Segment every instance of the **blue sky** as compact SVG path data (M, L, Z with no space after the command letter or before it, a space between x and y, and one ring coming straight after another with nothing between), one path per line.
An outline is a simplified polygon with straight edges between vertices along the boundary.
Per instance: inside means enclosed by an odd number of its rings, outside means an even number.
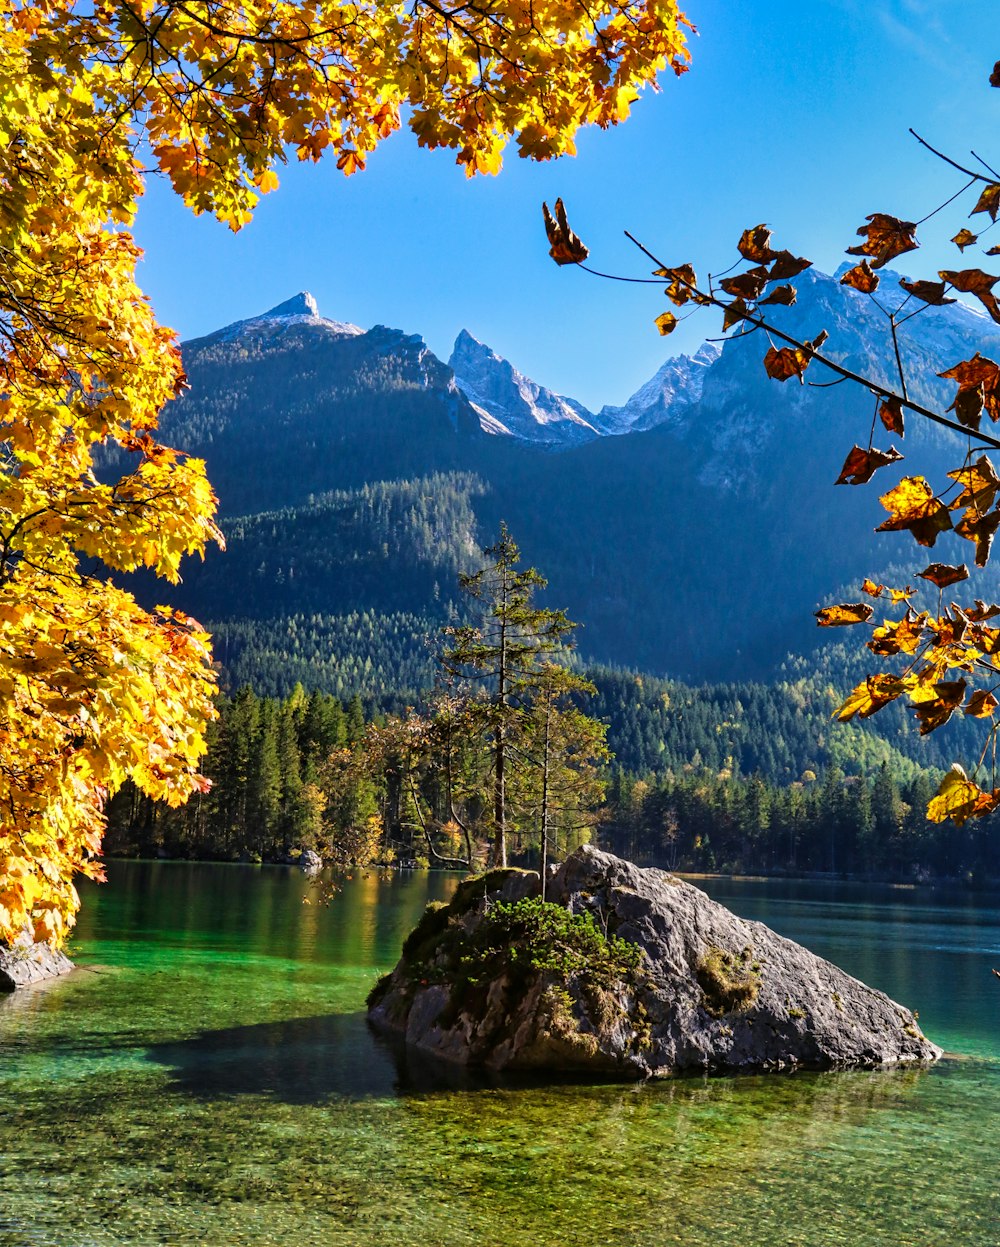
M187 339L266 309L304 288L313 292L324 315L369 327L378 322L420 334L445 359L459 330L465 327L535 379L592 407L624 401L671 354L692 349L719 329L715 313L705 311L662 340L651 322L667 305L658 289L605 282L551 264L541 222L540 203L561 195L596 267L639 277L649 268L622 235L626 227L670 263L692 262L698 272L729 267L741 229L766 220L779 243L832 272L866 214L877 210L917 220L960 186L960 177L917 146L908 126L965 164L971 147L1000 169L1000 93L986 84L1000 47L997 0L969 0L947 6L922 0L691 0L686 12L699 28L690 73L644 95L628 122L614 130L582 133L576 157L539 165L510 155L499 177L468 180L447 153L421 150L407 130L392 137L371 158L368 169L346 180L330 162L284 167L279 190L263 199L254 221L237 235L208 217L194 218L160 181L150 185L135 232L147 253L139 275L161 318ZM977 250L960 255L947 241L961 223L953 209L921 229L922 251L906 260L915 275L933 277L938 267L989 266Z

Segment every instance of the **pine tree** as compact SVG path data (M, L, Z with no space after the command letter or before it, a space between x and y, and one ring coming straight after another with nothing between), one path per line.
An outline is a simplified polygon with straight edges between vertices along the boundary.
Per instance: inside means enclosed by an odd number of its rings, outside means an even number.
M452 642L442 657L443 667L451 676L481 681L487 686L482 716L492 739L493 771L493 862L501 867L507 864L508 811L507 774L512 745L524 715L526 697L540 686L542 659L566 647L573 625L563 612L535 606L534 594L547 586L545 578L534 568L519 569L520 551L505 524L501 524L498 542L483 552L489 563L476 573L460 576L460 588L481 607L481 623L445 629Z

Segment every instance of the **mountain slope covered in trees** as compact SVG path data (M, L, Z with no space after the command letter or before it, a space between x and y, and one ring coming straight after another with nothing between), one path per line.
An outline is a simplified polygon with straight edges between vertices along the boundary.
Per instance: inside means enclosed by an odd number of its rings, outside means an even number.
M418 337L382 327L367 331L325 319L301 296L266 314L184 345L191 391L167 409L163 427L170 442L205 457L220 500L228 548L187 569L176 601L212 628L231 689L250 681L262 692L285 696L295 684L384 702L413 694L433 679L433 645L427 638L461 610L456 583L504 521L551 584L546 600L578 621L580 662L637 669L695 684L774 680L791 653L810 655L820 640L810 613L820 603L855 594L861 578L909 580L930 558L967 559L968 545L947 534L932 553L917 548L908 534L872 535L882 517L878 480L863 489L832 486L851 444L868 440L874 399L858 388L778 385L765 375L759 334L670 363L611 417L592 421L605 432L580 443L578 422L562 444L502 433ZM798 279L798 303L775 311L784 326L805 338L827 328L831 355L875 377L891 378L893 363L880 315L869 300L810 270ZM946 408L954 387L934 375L959 358L996 350L998 330L987 318L957 304L928 310L907 324L901 350L920 397ZM568 402L533 384L485 348L474 352L477 393L518 404L522 424L532 408ZM903 444L906 473L961 458L962 450L947 433L914 422ZM905 728L877 724L914 756L938 762ZM807 660L829 686L841 685L837 663L817 654ZM997 573L986 570L982 593L997 593ZM883 490L903 473L889 469Z

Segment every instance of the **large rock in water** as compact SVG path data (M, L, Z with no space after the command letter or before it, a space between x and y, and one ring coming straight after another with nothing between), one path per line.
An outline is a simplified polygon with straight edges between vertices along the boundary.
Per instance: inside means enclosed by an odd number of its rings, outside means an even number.
M573 854L550 879L546 898L577 914L591 914L596 930L641 948L641 966L609 981L606 973L596 979L566 965L538 969L513 948L489 948L490 973L484 981L469 954L494 939L490 925L497 901L513 902L539 894L539 878L534 872L499 871L462 883L447 906L432 906L406 942L399 965L375 986L369 998L369 1017L376 1026L401 1033L408 1043L453 1061L500 1070L591 1071L598 1076L657 1077L686 1073L773 1071L797 1068L862 1067L934 1061L942 1051L926 1040L912 1012L762 924L741 919L700 890L660 870L641 868L586 846Z
M26 931L10 945L0 944L0 992L7 992L64 974L75 968L68 956L44 943L35 943Z

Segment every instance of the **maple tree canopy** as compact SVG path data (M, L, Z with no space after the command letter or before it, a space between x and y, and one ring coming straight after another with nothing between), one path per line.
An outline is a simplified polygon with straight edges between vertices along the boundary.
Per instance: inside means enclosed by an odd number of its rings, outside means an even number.
M134 279L138 250L129 232L148 166L165 175L194 212L210 211L235 230L246 223L260 195L278 186L277 168L291 156L315 160L328 150L346 175L363 168L368 154L406 118L421 145L450 147L468 174L498 171L504 146L513 138L520 154L542 159L570 152L580 125L612 125L626 118L640 88L666 69L686 70L688 24L673 0L598 0L584 7L557 0L486 0L473 6L440 0L342 2L127 0L7 0L0 19L0 701L0 941L30 930L36 940L61 941L76 913L75 872L98 877L104 801L127 777L153 797L179 803L204 784L196 772L215 688L208 637L195 622L166 608L147 612L113 578L141 566L176 582L181 559L221 540L203 463L156 441L158 412L185 385L175 336L160 325Z

